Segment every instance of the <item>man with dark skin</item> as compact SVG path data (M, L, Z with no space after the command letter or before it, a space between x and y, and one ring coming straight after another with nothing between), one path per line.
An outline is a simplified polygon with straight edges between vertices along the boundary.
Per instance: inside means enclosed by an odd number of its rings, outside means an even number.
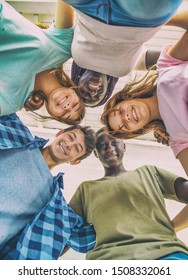
M97 180L83 182L79 187L71 200L69 204L75 212L83 217L86 223L93 224L96 234L96 244L93 250L86 254L86 259L90 260L115 259L188 259L188 249L186 245L176 237L175 230L184 227L180 211L179 217L172 222L169 217L165 207L164 198L172 199L184 203L188 203L188 181L160 168L153 166L143 166L135 170L127 171L124 166L123 161L125 150L125 145L123 141L113 137L103 130L97 131L97 138L95 154L103 165L104 171L104 177Z

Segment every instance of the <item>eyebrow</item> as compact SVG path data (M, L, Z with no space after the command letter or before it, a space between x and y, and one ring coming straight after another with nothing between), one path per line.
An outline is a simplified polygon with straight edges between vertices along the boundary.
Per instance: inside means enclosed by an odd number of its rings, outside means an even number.
M72 131L71 130L70 134L73 135L74 140L77 138L75 133Z

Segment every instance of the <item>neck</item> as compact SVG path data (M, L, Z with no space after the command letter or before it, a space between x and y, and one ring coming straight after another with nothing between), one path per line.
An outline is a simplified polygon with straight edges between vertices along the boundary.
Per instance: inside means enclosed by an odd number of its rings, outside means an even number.
M46 70L37 74L35 78L34 92L35 91L39 90L45 93L46 97L48 97L53 90L58 87L59 87L59 83L56 78L56 77L50 72L54 70L52 69L50 69Z
M148 103L150 108L151 116L151 120L161 119L161 118L159 110L157 95L156 94L151 97L150 98L146 98L146 100Z
M45 148L41 150L41 152L47 165L50 170L58 165L58 163L54 160L50 154L50 146L49 146L45 147Z
M114 177L112 176L117 176L121 174L122 173L126 172L126 170L123 165L121 165L117 167L108 168L104 167L105 172L105 176L110 176Z

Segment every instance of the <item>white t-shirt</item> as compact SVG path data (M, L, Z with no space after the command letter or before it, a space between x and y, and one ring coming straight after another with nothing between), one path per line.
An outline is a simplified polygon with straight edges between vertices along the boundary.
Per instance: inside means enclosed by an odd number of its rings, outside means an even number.
M154 35L161 27L161 26L145 28L145 27L116 26L106 24L86 15L80 11L76 10L77 21L76 22L72 46L72 56L77 65L83 68L89 69L94 71L116 77L121 77L127 75L134 67L141 52L143 43L144 43L154 36Z

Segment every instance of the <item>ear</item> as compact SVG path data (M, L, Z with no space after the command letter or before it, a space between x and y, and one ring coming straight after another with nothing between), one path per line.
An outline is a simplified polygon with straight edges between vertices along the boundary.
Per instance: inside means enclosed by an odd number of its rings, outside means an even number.
M80 163L82 161L80 160L77 159L77 160L70 161L70 165L75 165Z
M61 131L57 132L55 136L57 137L63 133L64 133L64 130L59 130Z
M96 149L93 150L95 151L93 151L95 156L98 158L98 155Z

